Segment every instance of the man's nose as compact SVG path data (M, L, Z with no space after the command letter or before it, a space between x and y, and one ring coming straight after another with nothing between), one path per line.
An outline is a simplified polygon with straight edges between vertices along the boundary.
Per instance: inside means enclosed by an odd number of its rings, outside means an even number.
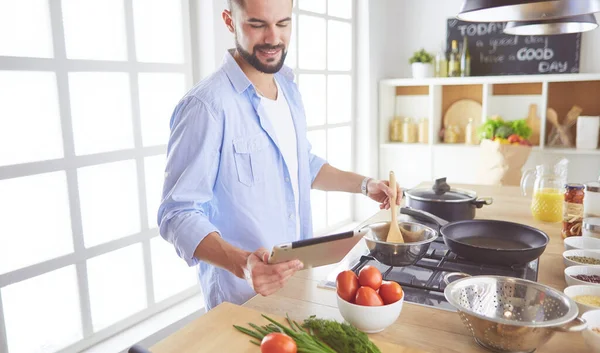
M279 28L275 25L271 26L269 26L266 31L264 40L266 44L274 45L278 45L280 42L280 32Z

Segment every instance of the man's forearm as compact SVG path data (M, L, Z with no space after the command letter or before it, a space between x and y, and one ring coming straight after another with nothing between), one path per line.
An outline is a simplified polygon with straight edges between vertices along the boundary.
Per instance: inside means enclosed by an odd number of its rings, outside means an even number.
M353 193L361 193L361 184L365 177L355 173L342 171L328 164L325 164L318 173L312 185L312 188L325 191L339 191Z
M219 234L213 232L206 236L197 247L194 253L194 257L198 259L227 270L231 272L239 278L244 278L244 274L243 269L246 264L247 258L252 253L238 248L228 243L219 236Z

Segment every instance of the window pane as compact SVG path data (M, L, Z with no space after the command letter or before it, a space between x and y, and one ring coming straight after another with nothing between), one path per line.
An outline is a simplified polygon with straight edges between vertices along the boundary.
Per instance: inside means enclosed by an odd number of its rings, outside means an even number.
M353 0L328 0L328 14L333 16L350 19L352 16L352 4Z
M324 230L326 226L326 212L327 208L326 201L326 192L318 190L311 190L310 194L311 194L312 219L313 223L313 231L318 232Z
M52 33L50 23L48 0L5 0L0 2L0 56L13 56L32 57L49 58L53 57Z
M328 75L327 92L327 98L328 96L327 108L328 112L327 117L328 124L333 124L345 122L349 122L351 120L352 98L352 83L350 75Z
M2 234L0 238L0 274L67 254L73 251L72 234L65 172L55 172L11 179L0 180L0 213L2 221ZM34 213L25 211L31 208L33 203L44 211Z
M165 0L133 0L134 31L135 35L136 56L138 61L143 62L184 63L181 1Z
M171 73L140 73L138 77L139 81L140 108L143 146L167 144L170 132L169 125L171 116L176 105L185 93L185 77L183 74Z
M131 108L129 77L128 73L90 73L69 73L70 99L74 134L75 150L76 154L80 155L104 152L134 147Z
M78 177L83 231L85 247L89 247L140 232L140 222L136 163L132 160L123 161L85 167L78 170Z
M0 157L0 165L6 165L17 164L63 157L63 148L56 78L54 72L38 72L0 71L0 115L2 123L0 130Z
M162 238L158 236L151 239L152 268L154 283L154 295L157 302L165 299L197 284L196 267L188 267L186 263L177 255L173 246Z
M307 132L307 137L312 147L311 152L316 155L322 158L326 159L326 152L327 145L326 138L326 134L325 130L315 130Z
M297 15L292 13L292 29L290 41L288 47L287 54L285 62L286 65L293 69L295 69L297 65L297 52L296 48L297 44Z
M327 140L328 160L331 165L339 169L347 171L351 170L352 166L351 161L352 150L351 139L351 126L345 126L339 128L329 129L327 135Z
M340 192L327 192L327 209L328 217L327 221L329 227L338 225L342 222L347 221L351 219L351 194Z
M299 67L302 69L314 69L321 70L326 68L325 56L326 52L325 33L325 19L304 15L299 15L299 44L298 53Z
M79 298L75 267L73 265L1 288L2 300L9 352L33 352L46 353L55 352L83 338Z
M326 9L326 1L328 0L299 0L299 4L298 4L300 9L303 10L319 13L325 13Z
M321 125L325 124L326 106L326 88L325 75L317 74L301 74L299 77L299 89L301 93L306 115L307 125L310 126Z
M352 58L352 27L350 23L343 22L332 20L328 20L328 38L327 42L328 46L327 50L328 66L328 70L351 70Z
M104 60L125 61L127 57L125 27L124 0L62 0L62 12L65 36L66 54L68 58L73 59Z
M146 194L148 218L148 228L154 228L158 227L157 222L157 214L161 199L164 179L166 155L156 155L158 156L147 157L144 159L145 177Z
M141 243L139 243L109 253L98 256L87 261L87 267L90 296L90 301L93 329L97 331L139 312L147 307L146 287Z

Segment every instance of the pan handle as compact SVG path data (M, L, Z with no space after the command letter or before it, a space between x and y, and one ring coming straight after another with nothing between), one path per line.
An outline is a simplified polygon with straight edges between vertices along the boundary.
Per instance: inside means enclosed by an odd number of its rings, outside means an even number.
M587 321L581 317L577 317L572 321L562 326L554 327L553 326L553 330L560 332L579 332L585 330L587 327ZM574 322L578 322L578 325L573 326Z
M493 198L491 197L480 197L482 198L478 198L472 202L477 208L481 208L485 205L491 205L493 202Z
M457 272L447 273L443 278L443 280L446 285L448 285L451 283L450 278L455 277L463 277L461 278L471 277L471 275L465 273Z
M435 223L440 227L445 225L449 223L449 222L430 213L425 211L419 210L414 209L409 207L400 207L400 213L406 215L411 216L418 219Z

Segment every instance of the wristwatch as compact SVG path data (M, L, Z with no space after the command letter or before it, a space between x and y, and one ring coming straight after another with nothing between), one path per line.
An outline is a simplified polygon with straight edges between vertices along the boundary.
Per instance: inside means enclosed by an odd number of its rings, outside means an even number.
M361 185L361 193L365 195L369 194L368 193L367 187L368 183L372 178L366 177L365 177L362 182Z

